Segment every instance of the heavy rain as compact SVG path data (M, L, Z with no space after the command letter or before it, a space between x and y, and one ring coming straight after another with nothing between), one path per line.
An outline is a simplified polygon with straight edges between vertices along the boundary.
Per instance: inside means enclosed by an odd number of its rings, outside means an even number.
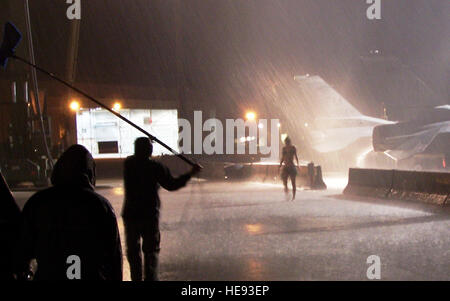
M0 5L1 36L0 61L0 108L1 235L5 242L0 253L2 279L33 280L77 279L193 281L362 280L450 280L449 206L450 196L450 2L439 0L219 0L1 0Z

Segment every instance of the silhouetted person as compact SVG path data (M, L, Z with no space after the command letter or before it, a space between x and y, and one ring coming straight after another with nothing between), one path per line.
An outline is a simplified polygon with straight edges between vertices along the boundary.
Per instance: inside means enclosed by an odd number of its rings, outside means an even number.
M115 214L108 200L94 191L95 179L95 163L89 151L80 145L73 145L63 153L55 165L51 179L53 187L38 192L30 198L23 209L20 250L21 254L18 264L22 273L27 273L30 260L37 259L37 271L34 280L68 280L68 271L72 280L77 271L81 271L81 280L122 280L122 256L120 238ZM68 258L74 255L80 259L79 269L73 270L77 262Z
M158 259L160 248L160 233L159 229L160 201L158 190L160 186L170 191L176 190L186 185L190 178L200 170L199 166L195 166L192 171L179 177L175 178L171 175L169 169L160 163L150 159L153 149L151 141L147 137L142 137L135 140L135 154L126 159L124 165L124 175L125 197L122 214L125 229L127 250L127 258L129 262L132 281L142 281L141 237L142 239L142 251L144 255L144 280L149 281L158 280L157 273L158 263Z
M287 183L289 177L292 184L293 195L292 200L296 199L295 198L296 192L296 182L297 168L294 163L294 157L297 162L297 166L299 166L299 160L298 160L296 147L292 145L290 138L286 137L285 141L285 145L282 150L282 157L280 163L281 168L284 162L284 166L281 172L281 177L283 182L284 188L286 195L288 192L288 188Z
M15 280L13 261L15 251L15 248L17 244L17 238L19 233L20 215L20 211L3 176L0 171L0 237L2 241L2 245L0 248L0 281L7 280Z

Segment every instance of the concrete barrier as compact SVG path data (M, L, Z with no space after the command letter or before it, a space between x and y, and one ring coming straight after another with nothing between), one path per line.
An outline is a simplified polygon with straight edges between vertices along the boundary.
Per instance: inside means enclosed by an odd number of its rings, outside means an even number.
M99 179L104 178L123 178L123 169L124 159L96 159L96 166L97 176ZM169 168L173 176L178 176L189 171L192 168L188 164L182 161L175 156L161 156L159 157L154 157L153 159L162 163ZM201 165L204 167L200 174L200 177L208 179L224 179L225 175L224 168L224 163L219 162L207 161L200 161Z
M394 173L393 184L392 189L390 194L390 198L402 200L420 201L421 202L442 205L446 204L450 190L450 173L426 172L420 172L402 171L396 170Z
M189 158L199 162L203 167L199 177L211 180L238 180L243 179L271 183L281 183L279 164L275 163L225 163L222 161L215 161L202 159L197 157L188 155ZM326 189L325 183L323 182L321 168L320 166L316 166L310 164L309 166L300 166L298 171L297 182L297 187L307 187L313 189ZM97 178L123 177L123 164L125 159L96 159L97 171ZM169 155L153 158L167 166L174 176L178 176L189 171L192 167L175 156Z
M251 172L250 177L247 178L251 180L263 182L272 183L279 181L280 181L280 176L278 170L278 165L276 164L266 164L256 163L254 164L247 164L247 165L251 170Z
M348 184L343 193L345 194L372 197L382 198L386 198L390 192L392 186L393 180L394 170L361 169L355 168L349 168L349 177Z
M225 179L225 163L221 162L209 161L203 160L199 162L203 167L199 175L201 178L210 179ZM166 165L174 176L178 176L187 172L191 170L192 167L175 156L162 156L154 159ZM195 157L190 159L196 159Z
M118 159L97 159L95 160L96 166L96 176L98 179L113 178L122 178L123 176L123 164L125 159L121 159L117 158Z
M322 171L321 166L316 166L314 170L314 179L312 185L312 189L317 190L322 190L327 189L327 187L323 180Z
M440 205L449 205L450 187L450 173L424 172L393 170L359 169L352 168L349 171L349 179L348 184L343 193L349 195L353 195L411 201L415 201Z

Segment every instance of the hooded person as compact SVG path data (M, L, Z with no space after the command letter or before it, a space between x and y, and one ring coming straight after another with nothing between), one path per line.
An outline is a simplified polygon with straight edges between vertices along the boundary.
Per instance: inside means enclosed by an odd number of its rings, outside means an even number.
M13 257L17 241L20 219L20 211L3 176L0 171L0 237L2 237L2 246L0 249L0 280L12 280L15 278L14 274Z
M160 163L150 159L153 149L150 139L146 137L136 138L135 145L135 154L127 158L124 163L124 176L125 198L122 213L126 238L127 256L130 266L131 281L141 281L143 277L147 281L153 281L158 280L158 259L160 248L160 233L159 228L160 206L161 202L158 193L160 186L170 191L174 191L184 187L191 177L200 171L200 166L196 165L191 171L178 177L173 177L167 167ZM142 251L144 255L144 276L142 273L141 237L142 239Z
M31 197L25 205L22 214L21 237L19 247L21 255L18 260L18 269L22 275L29 272L29 262L35 258L37 265L37 270L34 276L34 280L65 280L70 279L93 280L122 280L122 254L119 233L115 213L108 200L94 191L95 181L95 161L87 149L80 145L73 145L63 153L55 165L51 179L52 187L38 192Z

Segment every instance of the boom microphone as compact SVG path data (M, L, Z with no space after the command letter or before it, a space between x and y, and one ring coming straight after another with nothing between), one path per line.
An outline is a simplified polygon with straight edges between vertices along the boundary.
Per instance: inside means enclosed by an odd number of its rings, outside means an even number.
M32 63L25 59L15 55L15 50L20 42L22 37L21 33L18 30L11 22L7 22L4 27L4 31L3 40L0 49L0 65L5 69L9 58L13 58L22 62L32 67L73 90L87 98L103 108L149 137L152 141L156 142L184 161L192 166L200 166L176 151L169 146L134 123L108 107L96 99L85 92L67 82L48 71Z

